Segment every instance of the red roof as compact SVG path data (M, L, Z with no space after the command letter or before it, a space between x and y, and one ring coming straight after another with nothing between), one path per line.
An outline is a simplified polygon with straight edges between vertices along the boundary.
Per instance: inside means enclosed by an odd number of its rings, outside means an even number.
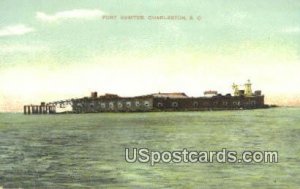
M174 92L172 93L158 93L152 94L153 97L168 98L188 98L188 97L185 93L181 92Z

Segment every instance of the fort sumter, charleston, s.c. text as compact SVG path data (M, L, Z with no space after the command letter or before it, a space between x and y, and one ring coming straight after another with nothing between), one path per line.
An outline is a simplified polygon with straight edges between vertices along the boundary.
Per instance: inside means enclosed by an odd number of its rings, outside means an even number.
M121 20L125 21L132 20L138 20L143 21L141 20L156 21L201 21L202 19L202 17L198 15L103 15L101 18L101 20Z

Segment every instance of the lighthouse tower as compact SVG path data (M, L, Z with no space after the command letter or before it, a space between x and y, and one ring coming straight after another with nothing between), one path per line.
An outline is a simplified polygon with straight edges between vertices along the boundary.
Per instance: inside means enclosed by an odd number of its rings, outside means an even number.
M233 83L232 87L233 91L233 95L235 96L239 96L239 88L237 84Z
M249 79L247 82L247 83L244 84L245 94L245 96L252 96L253 95L251 87L252 84L251 83Z

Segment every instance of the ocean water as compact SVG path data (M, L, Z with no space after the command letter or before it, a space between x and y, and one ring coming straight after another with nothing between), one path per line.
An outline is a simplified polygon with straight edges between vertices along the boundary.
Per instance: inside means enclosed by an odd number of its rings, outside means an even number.
M272 109L233 111L199 112L136 113L69 114L65 115L34 115L30 116L21 114L5 113L0 114L0 187L9 188L205 188L296 188L300 188L300 108L275 108ZM166 150L171 151L184 149L202 151L227 149L241 152L245 150L271 150L278 151L278 163L159 163L154 165L139 163L126 163L125 158L125 148L148 148L152 150Z

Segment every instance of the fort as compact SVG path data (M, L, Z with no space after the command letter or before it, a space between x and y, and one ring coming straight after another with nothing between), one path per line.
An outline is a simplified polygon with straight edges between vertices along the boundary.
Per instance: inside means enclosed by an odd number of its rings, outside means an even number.
M165 111L196 111L219 110L234 110L249 109L266 108L270 106L264 104L264 96L259 89L253 92L249 79L243 86L242 84L243 89L240 89L241 85L232 84L233 93L224 95L220 94L216 91L209 90L204 92L204 96L196 97L188 97L184 92L166 93L155 93L141 96L129 97L122 97L116 94L106 94L98 96L98 92L92 92L90 97L86 97L74 99L64 100L46 103L42 101L41 105L28 105L24 106L24 114L44 114L67 113L85 113L108 112L142 112Z

